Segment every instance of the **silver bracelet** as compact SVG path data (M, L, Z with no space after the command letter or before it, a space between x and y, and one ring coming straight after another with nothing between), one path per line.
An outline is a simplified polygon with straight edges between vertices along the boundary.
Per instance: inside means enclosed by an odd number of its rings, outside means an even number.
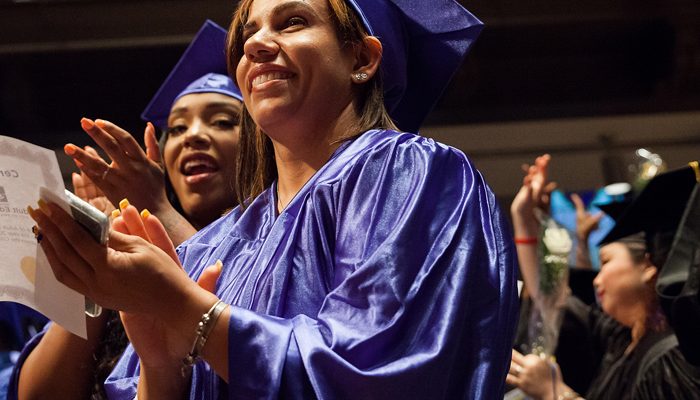
M203 348L207 341L209 336L215 325L218 319L227 306L222 300L218 300L207 312L203 314L201 319L196 328L196 336L190 351L183 360L182 373L185 377L190 368L201 358L200 355Z

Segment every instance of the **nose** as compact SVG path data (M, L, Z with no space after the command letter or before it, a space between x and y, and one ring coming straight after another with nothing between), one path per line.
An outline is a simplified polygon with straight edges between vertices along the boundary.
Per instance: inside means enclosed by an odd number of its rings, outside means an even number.
M264 62L275 58L279 50L279 45L273 38L271 32L266 29L260 29L247 39L244 44L244 52L247 59L254 62Z
M593 285L596 290L601 286L602 282L602 277L603 273L602 269L601 269L596 276L593 281Z
M190 126L185 135L184 142L185 147L198 148L205 148L209 146L211 142L211 139L208 133L208 130L205 124L200 120L195 120Z

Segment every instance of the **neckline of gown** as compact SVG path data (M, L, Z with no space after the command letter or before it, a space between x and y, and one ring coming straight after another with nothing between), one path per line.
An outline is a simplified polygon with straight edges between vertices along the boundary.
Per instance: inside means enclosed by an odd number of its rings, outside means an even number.
M316 180L332 165L336 158L343 156L350 158L355 155L356 151L350 151L353 144L361 144L373 138L373 133L387 132L387 129L371 129L354 138L344 141L332 154L323 166L310 177L293 197L283 210L278 213L277 207L278 197L277 178L273 181L268 194L268 204L270 215L276 223L283 214L287 214L293 211L298 211L299 207L299 201L303 196L313 185ZM362 149L366 146L361 146L360 149Z

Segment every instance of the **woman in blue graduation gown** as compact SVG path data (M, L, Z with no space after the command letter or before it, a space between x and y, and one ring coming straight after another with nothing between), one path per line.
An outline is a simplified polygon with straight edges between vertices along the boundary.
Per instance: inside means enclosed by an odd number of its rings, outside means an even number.
M398 132L388 114L405 130L415 130L430 109L480 30L480 23L454 1L330 1L242 0L229 33L229 60L244 97L239 178L240 206L178 247L179 258L191 277L177 268L164 252L140 238L111 232L109 249L82 240L84 234L52 204L31 213L46 236L42 242L55 272L63 282L108 307L120 309L132 345L106 383L108 394L114 399L149 398L385 398L500 398L502 394L517 314L516 267L513 246L505 220L482 176L460 151L413 134ZM218 259L225 264L214 295L200 288L192 280ZM181 368L187 354L203 358L191 368ZM219 299L226 303L224 310L214 306Z

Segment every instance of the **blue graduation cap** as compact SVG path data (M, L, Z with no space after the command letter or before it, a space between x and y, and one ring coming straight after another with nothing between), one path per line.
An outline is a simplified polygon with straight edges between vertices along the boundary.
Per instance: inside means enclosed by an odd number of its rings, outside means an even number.
M141 115L142 119L153 122L157 126L163 128L167 126L167 120L173 104L180 98L188 94L197 93L218 93L232 97L242 101L242 97L240 91L233 81L228 77L225 53L226 30L211 21L207 20L187 48L176 65L166 79Z
M400 129L409 132L417 132L426 117L440 97L483 28L483 24L475 17L454 0L433 0L427 1L405 0L346 0L359 15L369 33L379 38L383 45L382 76L384 87L385 104L390 115Z

